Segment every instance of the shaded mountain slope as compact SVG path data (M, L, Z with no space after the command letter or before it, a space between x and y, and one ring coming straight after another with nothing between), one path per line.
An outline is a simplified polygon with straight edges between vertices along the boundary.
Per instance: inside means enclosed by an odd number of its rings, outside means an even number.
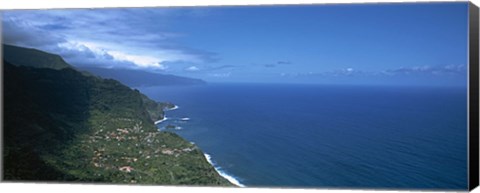
M163 109L170 104L154 102L141 93L126 86L115 80L88 76L68 66L58 69L58 65L51 66L42 64L34 67L27 65L16 65L4 60L4 90L3 165L3 179L9 181L68 181L118 183L211 185L231 185L228 181L222 178L206 160L199 148L175 134L167 132L159 132L152 121L163 118ZM20 54L5 56L12 61L20 61L12 58L25 57L32 61L42 61L42 56L51 58L52 54L42 55L40 51L21 50Z
M52 54L38 50L34 49L18 47L16 46L3 44L2 49L3 47L3 60L8 62L13 65L28 66L38 68L45 68L56 69L71 68L71 66L64 61L59 55Z
M178 76L172 75L149 72L140 70L122 69L111 69L92 67L83 67L79 69L86 71L104 78L110 78L115 79L131 87L146 86L154 86L177 85L194 85L205 84L206 82L200 79L196 79Z

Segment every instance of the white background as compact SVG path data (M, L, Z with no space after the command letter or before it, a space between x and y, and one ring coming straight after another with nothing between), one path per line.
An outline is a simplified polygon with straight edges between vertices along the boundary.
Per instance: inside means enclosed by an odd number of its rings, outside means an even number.
M161 0L101 0L97 1L93 0L0 0L0 9L28 9L51 8L90 8L113 7L133 7L156 6L180 6L203 5L247 5L270 4L297 4L301 3L305 4L316 3L354 3L377 2L417 2L426 0L326 0L322 1L318 0L226 0L171 0L169 1ZM398 191L360 190L337 190L315 189L279 189L257 188L220 188L198 187L171 187L149 186L111 185L73 184L55 184L11 183L0 183L0 192L72 192L87 193L91 192L116 193L137 192L146 193L153 192L157 193L164 192L201 192L218 193L222 192L243 193L313 193L330 192L355 193L384 192L420 192L418 191ZM480 7L480 0L472 0L473 3ZM480 193L480 188L477 187L473 192ZM435 2L446 1L444 0L435 0Z

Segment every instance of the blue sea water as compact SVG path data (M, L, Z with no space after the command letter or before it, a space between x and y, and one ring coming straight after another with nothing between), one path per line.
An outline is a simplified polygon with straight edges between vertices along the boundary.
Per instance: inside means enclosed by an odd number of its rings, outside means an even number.
M299 85L277 84L210 84L203 86L161 87L137 88L156 101L169 101L179 106L176 110L167 112L168 120L157 126L163 130L168 130L176 133L199 146L211 159L219 170L233 177L245 186L262 187L309 187L332 188L431 189L467 189L467 97L466 88L416 87ZM177 126L177 129L165 129L168 124Z

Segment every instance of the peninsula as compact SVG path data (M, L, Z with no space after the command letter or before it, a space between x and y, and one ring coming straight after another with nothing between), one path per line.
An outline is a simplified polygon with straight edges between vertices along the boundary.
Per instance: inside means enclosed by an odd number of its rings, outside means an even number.
M205 158L202 151L196 146L173 133L158 130L153 122L164 118L164 109L172 108L172 104L155 102L137 90L132 89L113 79L106 79L87 73L78 71L63 60L60 56L33 49L24 48L3 44L4 56L3 61L4 91L3 180L8 181L62 181L140 184L234 186L219 175Z

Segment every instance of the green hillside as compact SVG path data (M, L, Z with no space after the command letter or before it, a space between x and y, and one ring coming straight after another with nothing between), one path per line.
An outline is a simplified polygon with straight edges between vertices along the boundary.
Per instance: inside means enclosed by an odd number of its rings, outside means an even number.
M46 61L58 56L38 51L16 47L12 55L12 50L4 52L4 86L3 169L3 179L7 181L63 181L179 185L212 185L233 186L228 181L221 177L207 161L199 148L173 133L167 132L159 132L152 121L163 118L163 109L170 104L154 102L138 91L130 88L114 80L85 75L67 66L62 68L60 64L48 65ZM12 61L31 61L26 65L13 64Z
M14 65L23 66L28 66L38 68L62 69L67 68L71 68L71 66L64 61L59 55L52 54L38 50L34 49L18 47L16 46L3 44L2 48L3 50L3 60L8 62Z

